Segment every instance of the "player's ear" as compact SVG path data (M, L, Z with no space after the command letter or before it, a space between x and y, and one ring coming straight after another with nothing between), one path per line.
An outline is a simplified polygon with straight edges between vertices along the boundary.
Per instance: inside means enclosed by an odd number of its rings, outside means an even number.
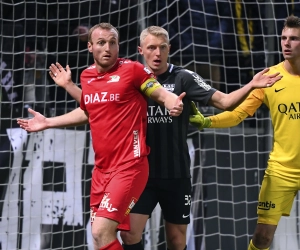
M138 45L138 50L139 54L143 55L143 52L141 47L139 46Z
M89 41L87 45L89 52L92 52L92 43L90 42Z

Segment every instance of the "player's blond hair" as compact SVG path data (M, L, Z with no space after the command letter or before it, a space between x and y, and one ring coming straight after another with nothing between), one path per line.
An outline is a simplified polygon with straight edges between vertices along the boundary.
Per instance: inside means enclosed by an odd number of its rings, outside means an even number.
M141 32L140 37L140 44L142 44L142 43L146 37L147 36L150 34L157 37L159 36L163 36L167 41L168 44L169 42L169 35L167 31L163 28L158 26L149 26Z
M95 25L91 28L90 29L88 35L88 40L91 44L92 43L92 39L91 38L93 31L97 29L112 30L116 31L116 32L118 36L118 40L119 38L119 33L117 29L112 25L109 23L108 23L102 22L104 23L100 23Z

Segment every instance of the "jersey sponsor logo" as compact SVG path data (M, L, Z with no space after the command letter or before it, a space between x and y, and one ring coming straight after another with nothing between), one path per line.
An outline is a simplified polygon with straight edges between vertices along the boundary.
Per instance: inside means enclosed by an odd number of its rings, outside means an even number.
M289 120L296 120L300 119L300 102L294 102L296 103L292 103L288 104L282 103L278 105L278 111L283 114L287 115Z
M136 204L137 200L136 198L132 197L131 201L127 209L126 208L125 216L127 216L130 212L134 206Z
M133 151L134 157L140 157L140 145L139 136L139 132L138 130L134 130L133 133Z
M194 81L201 87L207 91L211 89L211 86L205 82L205 80L196 73L192 71L186 69L185 71L189 73L194 77Z
M286 88L286 87L279 89L275 89L275 91L276 93Z
M148 106L147 119L148 117L148 123L172 123L172 118L169 114L169 112L165 107L157 106Z
M97 212L93 211L92 207L90 210L90 217L91 223L93 223L95 219L96 215L96 213Z
M114 205L110 204L110 198L108 198L109 194L110 193L105 193L103 198L99 206L100 211L101 210L105 210L105 209L109 212L119 211L117 210L119 209L111 207Z
M112 75L114 76L108 76L112 79L111 80L107 81L107 83L115 82L119 82L120 76L116 75Z
M115 101L120 101L120 94L115 94L111 93L111 94L107 92L99 92L101 93L89 94L85 94L84 97L84 102L85 104L94 103L106 102Z
M148 117L148 124L161 123L172 123L172 117L168 116L170 117Z
M273 203L271 202L273 201L265 201L263 202L259 202L258 205L258 209L263 210L267 210L274 209L276 205Z
M166 89L171 92L173 92L175 88L175 84L163 84L162 86Z
M183 213L182 218L186 218L190 216L190 214L186 215L184 214Z

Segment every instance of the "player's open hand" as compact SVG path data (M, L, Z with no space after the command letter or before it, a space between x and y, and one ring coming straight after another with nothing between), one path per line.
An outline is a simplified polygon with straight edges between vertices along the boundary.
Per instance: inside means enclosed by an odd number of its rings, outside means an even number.
M191 105L191 110L190 114L189 119L190 124L194 126L200 130L204 129L202 128L207 128L211 126L211 121L208 117L204 117L203 115L198 109L195 103L192 100Z
M28 112L33 115L33 118L29 119L17 119L17 123L19 124L21 128L29 132L34 132L41 131L47 128L46 119L46 117L35 111L29 108L28 107Z
M66 69L64 69L57 61L56 64L51 64L49 68L50 69L49 74L56 84L66 89L67 85L69 84L73 84L71 76L71 71L69 65L66 66Z
M170 110L170 115L173 116L178 116L182 113L183 109L183 104L182 99L185 97L186 93L184 92L180 94L177 98L174 106L173 109Z
M280 80L283 76L279 75L281 73L276 73L268 75L265 74L271 69L267 68L257 73L253 78L252 82L252 86L255 88L264 88L273 86L276 82Z

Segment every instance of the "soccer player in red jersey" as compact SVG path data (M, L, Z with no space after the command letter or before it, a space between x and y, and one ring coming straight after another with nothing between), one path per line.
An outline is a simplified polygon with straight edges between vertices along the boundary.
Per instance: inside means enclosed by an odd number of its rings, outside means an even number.
M119 46L119 34L115 27L108 23L101 23L90 28L89 35L88 49L93 55L95 63L83 71L80 78L82 89L80 107L71 112L57 117L47 118L31 109L28 111L33 115L33 119L18 119L19 126L29 132L34 132L52 128L90 124L93 146L95 153L95 166L93 171L90 203L91 209L92 232L94 247L96 249L122 250L123 249L117 238L117 230L129 230L129 213L141 194L146 184L149 171L147 157L149 149L146 143L147 111L147 96L165 106L172 116L179 116L183 109L182 99L185 93L178 96L168 91L159 84L151 72L139 62L118 58ZM54 68L49 74L54 78L60 78L62 73L59 68Z

